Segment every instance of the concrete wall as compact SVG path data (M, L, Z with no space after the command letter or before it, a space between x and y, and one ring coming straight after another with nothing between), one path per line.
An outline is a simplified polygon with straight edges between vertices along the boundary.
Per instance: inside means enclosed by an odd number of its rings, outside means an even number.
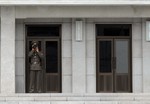
M145 51L146 50L142 51L144 47L143 45L143 41L145 42L144 38L142 37L146 34L142 32L145 28L141 19L94 19L90 18L92 19L85 19L85 39L83 42L85 42L85 66L81 67L81 68L85 67L84 71L82 71L84 77L76 77L75 74L76 72L81 73L81 71L77 72L76 68L78 64L74 66L72 62L74 61L75 63L75 55L73 55L75 51L82 53L82 51L76 50L78 47L78 45L74 48L73 48L75 44L84 44L81 42L77 43L75 43L74 36L75 38L74 30L75 30L74 26L74 22L70 19L33 19L17 20L16 23L16 91L17 93L21 92L25 92L25 36L24 23L61 23L62 25L62 92L65 93L75 93L77 87L74 86L78 83L79 84L80 83L75 81L81 80L82 84L84 84L85 88L84 92L80 91L77 93L96 93L96 57L95 46L96 48L95 39L95 23L115 23L113 24L120 23L127 23L132 24L132 78L133 92L135 93L139 93L143 92L143 90L149 91L148 89L149 84L142 79L145 78L149 81L149 77L144 77L143 73L146 65L148 65L148 63L144 63L143 60L145 60L142 56L146 54ZM82 60L81 64L84 61ZM145 43L148 44L148 42ZM71 51L74 50L74 52ZM145 66L142 65L145 64ZM148 53L148 48L147 51ZM79 61L81 60L76 60ZM76 80L73 79L75 78Z
M149 18L150 16L150 11L149 13L150 7L150 6L115 6L83 6L79 5L81 6L17 6L15 7L16 13L16 18L25 18L23 19L30 18L49 18L47 17L54 18Z

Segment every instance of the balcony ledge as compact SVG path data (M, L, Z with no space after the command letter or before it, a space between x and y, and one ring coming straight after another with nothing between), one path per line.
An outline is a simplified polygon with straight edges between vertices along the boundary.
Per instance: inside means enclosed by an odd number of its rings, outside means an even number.
M135 0L137 1L133 0L132 1L130 0L105 0L107 1L103 0L91 0L93 1L89 0L64 0L60 1L56 0L36 0L38 1L34 0L10 0L12 1L8 0L0 0L0 5L3 6L16 5L14 6L33 5L31 6L36 5L47 5L62 6L97 6L110 5L114 6L112 5L125 6L131 5L135 6L133 5L138 6L149 6L150 4L150 0Z
M56 93L56 94L38 93L40 94L36 93L35 94L31 93L33 94L26 93L26 94L21 93L19 94L0 94L0 102L9 101L35 101L33 102L38 101L47 101L52 102L57 101L70 102L74 101L74 102L78 101L85 102L93 101L91 102L108 101L112 101L116 102L121 101L129 101L133 102L144 101L150 102L150 93L104 93L88 94L71 94L73 93L68 94L64 94L60 93L61 94Z

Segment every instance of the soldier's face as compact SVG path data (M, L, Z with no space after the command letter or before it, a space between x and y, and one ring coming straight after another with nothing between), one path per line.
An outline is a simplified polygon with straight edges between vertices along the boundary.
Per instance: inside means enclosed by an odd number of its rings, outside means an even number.
M33 43L33 45L37 45L37 43Z
M36 49L38 47L37 43L33 43L32 46L32 48Z

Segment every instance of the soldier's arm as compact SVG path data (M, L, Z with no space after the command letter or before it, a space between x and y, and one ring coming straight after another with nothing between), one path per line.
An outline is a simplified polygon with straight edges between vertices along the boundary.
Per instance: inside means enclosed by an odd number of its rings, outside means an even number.
M42 58L44 57L42 52L38 52L39 57Z
M28 55L30 58L32 56L33 52L33 50L31 50Z

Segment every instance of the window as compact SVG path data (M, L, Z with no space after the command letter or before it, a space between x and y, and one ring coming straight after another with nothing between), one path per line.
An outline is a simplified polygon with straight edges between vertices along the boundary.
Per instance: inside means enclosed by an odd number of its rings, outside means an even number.
M97 92L131 92L131 84L132 80L131 75L131 34L131 25L129 24L97 24L96 27L96 46L97 52L96 50L97 64Z
M43 53L43 57L41 60L41 64L42 70L40 73L41 76L39 77L41 78L39 83L40 83L42 91L40 92L46 93L50 92L51 93L55 93L61 92L61 25L47 25L40 24L42 25L26 25L26 51L26 84L26 92L30 92L30 86L31 74L30 76L31 69L30 71L31 60L28 56L28 54L32 49L32 41L37 41L39 42L38 46L40 51ZM36 82L34 88L36 89ZM39 92L37 91L36 91L34 92ZM38 80L37 78L36 80Z

